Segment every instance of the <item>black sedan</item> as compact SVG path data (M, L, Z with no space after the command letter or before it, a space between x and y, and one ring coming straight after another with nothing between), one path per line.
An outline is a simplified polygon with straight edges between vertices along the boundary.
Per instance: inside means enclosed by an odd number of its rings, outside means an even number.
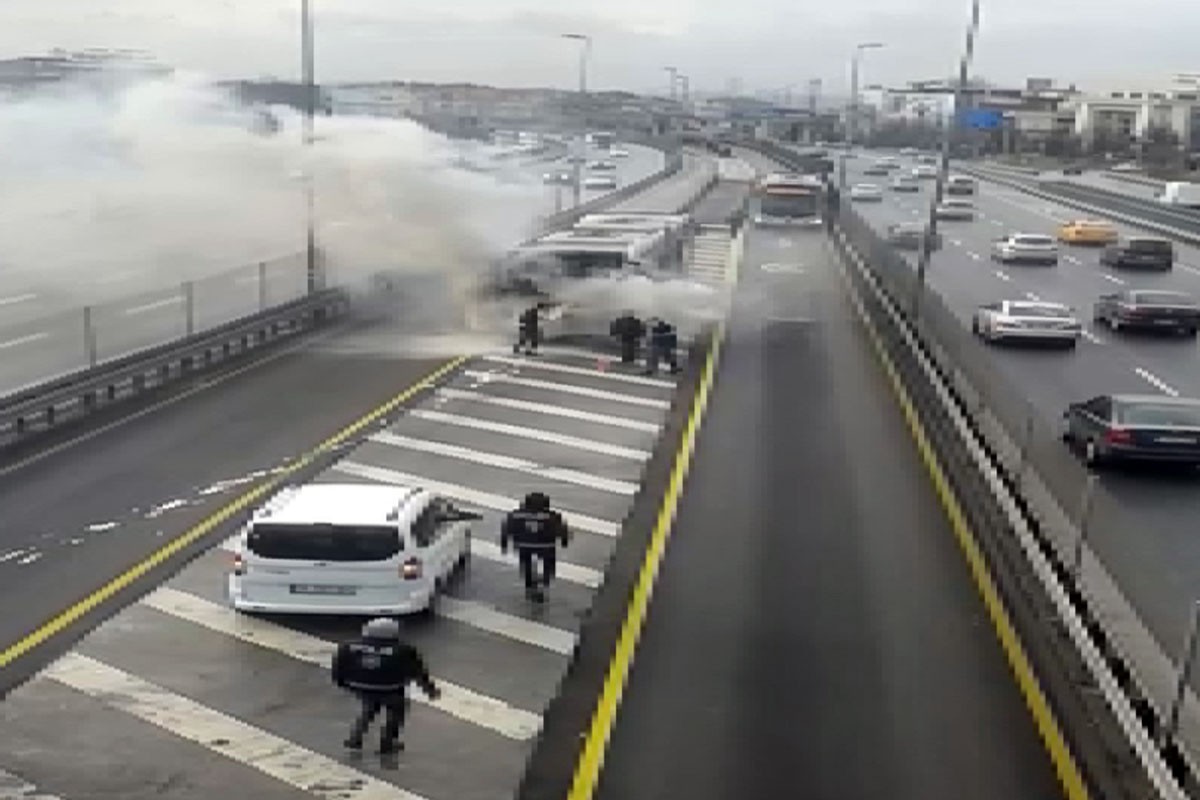
M1093 318L1095 322L1107 324L1114 332L1125 328L1140 328L1179 332L1189 336L1195 336L1200 325L1200 307L1192 297L1186 293L1170 291L1124 290L1117 293L1102 295L1095 304Z
M1171 270L1174 262L1174 247L1170 240L1152 237L1130 237L1107 246L1100 257L1101 264L1114 267L1142 267L1161 270Z
M1063 440L1082 455L1088 465L1098 467L1120 462L1136 461L1173 463L1191 466L1200 465L1200 400L1154 395L1101 395L1085 402L1071 404L1064 413Z

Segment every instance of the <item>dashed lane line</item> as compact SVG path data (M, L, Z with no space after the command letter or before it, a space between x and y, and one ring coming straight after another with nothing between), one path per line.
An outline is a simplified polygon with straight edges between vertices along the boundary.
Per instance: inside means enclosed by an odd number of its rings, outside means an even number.
M1011 282L1011 276L1001 270L995 270L994 273L998 278L1006 282Z
M1164 393L1172 397L1179 397L1179 392L1168 384L1144 368L1136 367L1134 369L1135 373Z
M487 372L475 370L464 370L462 374L475 380L481 384L494 383L502 383L557 392L561 393L630 404L664 410L670 407L669 401L588 388L570 384L517 377L501 373Z

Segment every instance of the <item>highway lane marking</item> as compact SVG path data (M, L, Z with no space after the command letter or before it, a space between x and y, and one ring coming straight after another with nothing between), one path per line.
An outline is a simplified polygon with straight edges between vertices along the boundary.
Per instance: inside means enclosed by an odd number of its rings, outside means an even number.
M436 611L438 616L447 618L496 635L562 655L572 655L578 638L575 633L532 620L506 613L486 604L443 595L437 600Z
M1035 302L1040 302L1040 297L1036 294L1032 292L1026 292L1025 296L1029 300Z
M472 506L499 511L507 512L516 508L520 501L516 498L485 492L447 482L434 480L388 468L378 467L344 459L331 467L332 471L377 482L401 485L419 485L429 490ZM571 528L612 538L619 536L621 528L619 523L561 509L560 513Z
M239 613L227 605L213 602L192 594L163 586L143 598L140 604L177 619L202 627L211 631L279 653L293 659L329 670L337 643L283 626L261 617ZM434 702L419 692L413 692L413 698L454 717L493 731L512 739L527 740L536 734L541 725L540 715L514 707L502 701L447 681L435 675L434 680L442 690L442 697Z
M638 483L607 478L577 470L548 466L524 459L436 441L415 438L385 431L371 435L368 440L372 442L393 447L475 463L485 466L533 475L540 478L567 483L616 494L635 495L638 489Z
M422 409L412 409L407 416L428 421L496 433L594 452L637 461L648 461L651 455L650 451L614 445L596 440L560 434L549 431L442 412Z
M138 315L170 306L177 305L183 303L186 298L178 296L145 304L127 309L123 312L125 316L129 316Z
M597 789L604 759L652 597L667 543L672 533L684 483L690 467L698 432L706 412L724 339L724 324L719 323L700 379L674 461L648 546L629 600L619 636L607 669L601 693L583 741L567 800L590 800Z
M563 393L598 399L620 402L664 410L669 409L670 405L668 401L612 392L556 382L522 378L501 373L472 370L464 370L462 374L483 383L502 383Z
M1103 345L1104 341L1089 330L1084 329L1080 332L1083 337L1096 344Z
M37 299L38 295L30 293L0 298L0 307L22 303Z
M1193 274L1200 275L1200 269L1190 265L1176 262L1178 263L1175 265L1184 270Z
M419 796L287 740L91 658L69 651L43 673L47 678L81 692L107 706L116 709L289 785L325 800L423 800Z
M539 370L551 371L587 377L597 377L613 381L636 385L674 390L675 382L647 377L610 372L526 358L495 355L486 355L481 358L489 362Z
M967 254L971 259L977 261L981 259L981 256L977 253L973 251L968 251Z
M995 270L994 273L997 277L1006 282L1011 281L1011 277L1003 271L999 270Z
M1004 222L1000 220L996 219L992 219L991 224L998 227L1004 227Z
M1069 254L1064 254L1063 259L1069 263L1076 265L1081 265L1082 261L1076 257Z
M35 785L12 773L0 768L0 800L64 800L58 795L52 795L42 791Z
M1172 397L1179 397L1179 392L1168 384L1144 368L1139 367L1135 367L1134 372L1141 377L1164 393Z
M7 349L49 338L51 334L44 332L38 332L6 341L0 342L0 349Z
M1056 717L1047 699L991 573L976 536L931 443L915 406L874 324L867 314L847 272L844 267L841 275L894 395L965 560L1013 675L1068 800L1088 800L1090 793ZM849 255L862 265L862 259L850 248ZM843 242L848 245L845 235L841 234Z
M604 578L601 571L571 562L559 560L556 564L556 578L591 589L599 588ZM502 553L498 544L491 541L473 537L471 541L471 556L514 567L518 565L518 559L512 551Z
M1014 200L1009 197L1008 193L993 191L989 191L989 196L1002 202L1006 203L1030 214L1038 215L1051 220L1059 224L1064 224L1070 220L1056 216L1034 207ZM1013 196L1027 197L1024 195L1014 194Z
M214 531L221 525L278 489L293 476L362 431L394 411L420 392L433 388L437 382L461 367L470 357L462 356L447 361L410 386L319 443L303 455L274 472L268 477L119 574L97 589L56 614L47 622L0 650L0 670L62 632L80 619ZM208 383L34 456L0 471L3 475L166 406L262 364L286 355L288 351L283 351L222 376L220 380ZM296 349L313 344L309 341L297 344ZM325 336L331 336L337 331L330 331Z
M1111 282L1115 284L1121 285L1125 285L1125 281L1122 279L1105 273L1101 273L1102 278Z
M963 244L961 240L955 239L951 239L951 244L955 246L961 247Z

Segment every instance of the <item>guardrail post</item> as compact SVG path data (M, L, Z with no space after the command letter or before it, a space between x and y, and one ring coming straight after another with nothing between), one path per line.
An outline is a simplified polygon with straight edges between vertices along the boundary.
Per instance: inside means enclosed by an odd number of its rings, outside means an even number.
M1160 745L1164 746L1170 743L1177 731L1180 713L1195 658L1198 627L1200 623L1200 601L1194 601L1188 631L1184 644L1175 695L1169 713L1168 720L1162 731Z
M186 335L190 336L194 334L195 330L195 314L194 281L187 281L182 284L182 289L185 301L186 329Z
M1073 546L1071 569L1072 578L1078 588L1081 580L1082 557L1090 519L1097 477L1094 473L1089 473L1082 494L1077 525L1079 532Z
M266 262L259 262L257 266L258 270L258 306L260 311L267 309L267 266Z
M84 351L90 367L96 367L98 360L98 351L95 328L93 318L93 310L91 306L83 306L83 313Z

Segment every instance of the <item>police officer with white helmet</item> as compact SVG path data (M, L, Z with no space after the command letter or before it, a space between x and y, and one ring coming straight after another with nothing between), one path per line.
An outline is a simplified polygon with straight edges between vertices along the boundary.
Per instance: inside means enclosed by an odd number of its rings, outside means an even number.
M356 750L362 747L364 734L381 710L386 711L379 752L383 754L394 753L403 747L398 737L404 724L407 707L407 685L415 680L431 700L437 700L441 693L431 679L422 658L414 646L400 640L400 624L396 619L378 618L365 623L360 640L340 643L333 658L332 677L335 684L356 693L361 703L361 712L352 727L346 746Z

